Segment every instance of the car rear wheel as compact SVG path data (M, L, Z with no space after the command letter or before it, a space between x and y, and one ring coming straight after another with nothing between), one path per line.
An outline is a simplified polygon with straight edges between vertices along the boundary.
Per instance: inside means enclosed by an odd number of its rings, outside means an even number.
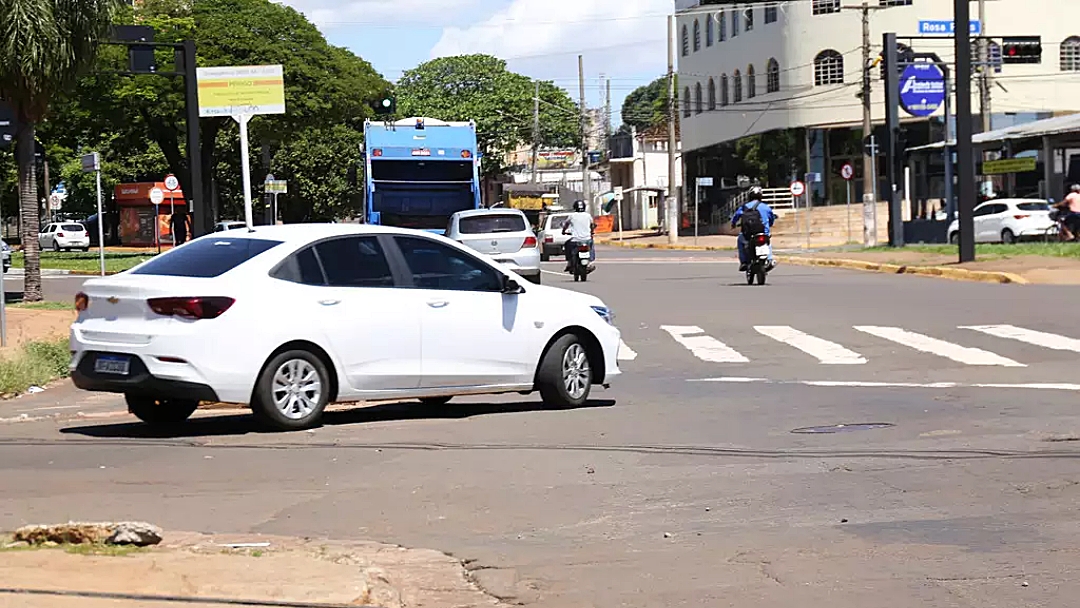
M200 401L183 399L158 399L149 397L130 395L125 395L128 411L147 424L158 427L180 424L189 418L198 407Z
M305 350L293 350L276 355L264 369L256 385L255 398L252 407L255 414L263 422L278 430L295 430L307 428L317 425L328 402L331 383L329 373L324 363L314 354Z
M1005 244L1013 244L1017 242L1015 234L1009 229L1004 229L1002 232L1002 242Z
M54 241L53 246L53 251L55 252L59 252L61 251L61 247L59 246L58 242Z
M958 232L953 232L949 237L949 243L952 244L958 244L959 242L959 237Z
M550 261L550 255L546 253L541 253L541 254L540 258L542 262L546 262Z
M589 396L593 382L591 364L584 344L575 334L568 334L558 339L545 354L537 375L537 386L545 405L550 408L578 407L585 403Z

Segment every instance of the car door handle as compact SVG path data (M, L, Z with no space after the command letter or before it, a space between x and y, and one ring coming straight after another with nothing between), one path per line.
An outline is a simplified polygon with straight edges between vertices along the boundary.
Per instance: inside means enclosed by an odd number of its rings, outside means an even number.
M449 302L444 300L433 300L427 302L427 306L434 308L443 308L448 306Z
M332 299L326 299L324 300L320 300L319 303L324 306L332 306L336 305L340 303L340 300Z

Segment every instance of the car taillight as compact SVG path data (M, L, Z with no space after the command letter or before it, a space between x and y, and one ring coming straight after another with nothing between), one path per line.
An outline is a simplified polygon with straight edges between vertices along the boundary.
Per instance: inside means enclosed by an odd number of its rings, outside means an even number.
M75 297L74 304L76 311L81 312L87 310L89 303L89 296L82 292L78 292Z
M60 237L64 237L64 234L61 232L59 232L55 234L57 235L55 236Z
M522 248L533 248L537 247L537 239L533 236L529 236L525 238Z
M1019 220L1025 219L1030 217L1030 215L1013 215L1014 219Z
M193 297L191 298L156 298L148 300L148 304L155 313L166 316L176 316L187 319L213 319L219 317L234 304L235 299L224 297Z
M552 236L550 235L546 235L544 241L546 243L552 243L554 240Z
M766 239L765 235L757 235L755 238L755 244L760 246L761 245L765 245L766 243Z

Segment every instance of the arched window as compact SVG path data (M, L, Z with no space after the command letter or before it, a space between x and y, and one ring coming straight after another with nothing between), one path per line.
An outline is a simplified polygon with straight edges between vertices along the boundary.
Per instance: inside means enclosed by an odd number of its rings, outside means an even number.
M830 49L822 51L815 57L814 64L814 69L815 85L818 86L840 84L844 83L844 62L843 57L839 52Z
M742 80L740 71L736 70L733 75L733 103L740 103L742 100Z
M725 74L721 76L720 93L720 103L722 107L729 105L729 83L728 76Z
M714 21L710 15L706 20L706 46L711 47L714 43L714 36L715 26Z
M1074 36L1066 39L1061 43L1060 52L1060 67L1061 71L1080 71L1080 37Z
M753 65L749 65L747 69L747 97L751 99L756 97L756 73Z
M700 50L701 46L701 31L700 24L699 20L695 19L693 27L693 51L696 52Z
M749 32L753 30L754 26L754 13L753 8L747 8L744 12L744 17L745 31Z
M717 102L716 97L716 85L714 80L711 76L708 81L707 97L708 101L708 110L711 111L715 110Z
M718 24L719 28L719 41L726 41L727 37L727 30L724 12L725 11L721 10L716 13L716 20Z
M732 29L731 34L732 38L739 36L739 22L740 12L737 10L733 10L731 17Z
M703 112L704 108L703 104L702 87L700 82L695 84L694 96L694 110L695 114L700 114Z
M683 116L687 117L691 116L691 107L690 88L686 86L684 90L683 103Z
M775 93L780 91L780 70L778 62L775 58L769 60L767 67L767 93Z
M681 55L685 57L689 55L689 35L687 26L684 25L682 29L681 36Z

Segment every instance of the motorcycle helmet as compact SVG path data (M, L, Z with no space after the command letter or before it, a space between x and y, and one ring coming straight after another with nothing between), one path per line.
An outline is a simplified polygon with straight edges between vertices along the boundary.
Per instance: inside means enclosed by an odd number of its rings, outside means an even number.
M1071 187L1071 192L1076 193L1080 193L1080 184L1073 184Z
M762 196L763 191L760 186L755 185L751 187L749 192L751 200L759 200Z
M575 212L585 212L586 208L586 203L582 200L576 200L573 204L573 208Z

